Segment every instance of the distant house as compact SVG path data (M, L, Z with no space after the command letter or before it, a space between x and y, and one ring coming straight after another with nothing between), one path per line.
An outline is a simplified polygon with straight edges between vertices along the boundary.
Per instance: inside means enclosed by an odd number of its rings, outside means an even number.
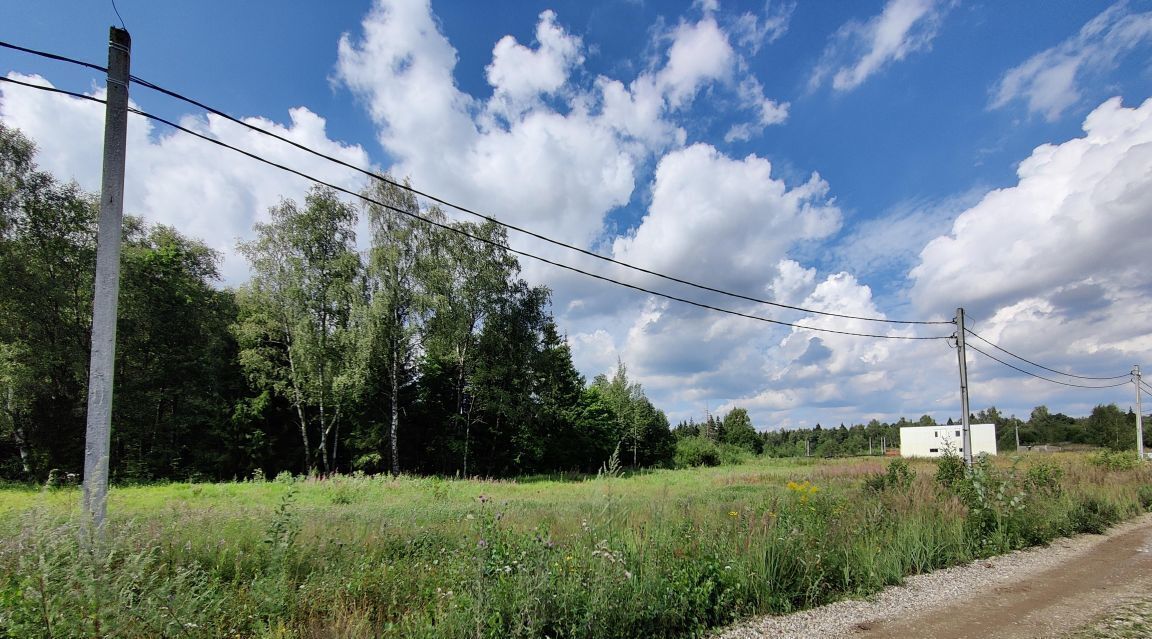
M905 427L900 428L900 453L902 457L940 457L946 450L950 450L955 454L963 456L962 426L958 424L953 426L937 425ZM997 454L995 424L970 424L973 454L987 453L993 455Z

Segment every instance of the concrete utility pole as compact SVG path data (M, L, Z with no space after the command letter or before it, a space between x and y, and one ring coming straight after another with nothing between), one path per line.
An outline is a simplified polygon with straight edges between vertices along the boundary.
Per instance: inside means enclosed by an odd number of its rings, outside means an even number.
M959 364L962 412L962 452L965 465L971 469L973 461L969 413L968 382L966 364L965 335L964 311L961 306L957 311L955 320L957 325L957 345Z
M1145 458L1144 453L1142 415L1142 403L1141 374L1139 365L1135 365L1132 373L1134 377L1136 390L1136 441L1138 456L1138 460L1143 461Z
M109 37L106 113L101 204L98 230L96 272L95 276L83 483L82 508L89 524L99 533L105 521L108 484L110 439L119 284L126 146L127 113L131 38L126 30L111 27Z

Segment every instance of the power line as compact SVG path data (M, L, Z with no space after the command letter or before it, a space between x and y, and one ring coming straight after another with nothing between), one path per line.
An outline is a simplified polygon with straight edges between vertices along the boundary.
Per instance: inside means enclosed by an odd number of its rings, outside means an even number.
M560 247L636 271L703 290L747 301L808 313L856 320L887 323L931 325L952 323L948 321L910 321L849 315L794 306L732 292L644 268L555 239L446 200L411 186L323 153L273 132L244 121L205 104L154 84L146 80L133 76L134 81L144 86L197 107L254 131L274 138L306 152L361 173L373 179L382 181L434 202Z
M111 3L117 17L120 20L122 28L127 31L124 21L119 12L116 4L115 0L111 0Z
M988 344L994 348L1013 357L1044 370L1074 378L1089 380L1110 380L1126 378L1130 376L1130 373L1114 376L1086 376L1068 373L1039 364L1009 351L966 328L965 332Z
M439 204L566 249L642 273L699 289L747 301L806 313L871 322L911 325L932 325L951 324L951 321L929 321L897 320L844 314L801 307L736 293L644 268L573 245L498 219L423 191L327 154L235 117L201 102L133 75L130 80L145 87L190 104L248 129L273 138L306 152L363 174L371 179L382 181ZM100 69L94 65L0 42L3 45L36 55L41 55Z
M23 47L6 42L0 40L0 47L6 48L42 57L86 67L103 73L107 73L107 68L96 64L64 56L28 48Z
M1097 389L1103 389L1121 386L1130 383L1131 379L1112 384L1098 386L1077 384L1055 380L1042 376L1036 374L1015 366L987 353L971 344L965 346L983 355L1008 367L1025 374L1045 381L1066 386L1082 388Z
M885 339L918 340L948 339L948 336L911 336L871 334L808 326L781 321L723 308L656 291L590 272L524 251L515 249L490 239L478 236L459 228L430 219L419 214L392 206L346 188L333 184L192 130L158 116L130 107L130 112L171 127L185 133L222 147L331 189L421 221L425 223L516 254L590 277L648 294L710 310L773 324L812 331L862 337ZM32 88L76 97L98 103L104 103L101 99L53 87L47 87L0 77L0 81L8 82Z

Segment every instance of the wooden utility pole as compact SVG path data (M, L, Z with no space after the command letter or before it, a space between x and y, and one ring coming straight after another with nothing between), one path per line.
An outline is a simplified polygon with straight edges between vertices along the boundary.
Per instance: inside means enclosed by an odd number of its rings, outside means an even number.
M119 284L126 146L127 113L131 38L126 30L110 27L109 41L103 170L94 292L83 483L82 508L87 519L86 523L99 533L105 521L108 481L110 440Z
M968 378L966 364L964 310L961 306L957 311L955 320L957 325L957 345L959 364L962 412L962 451L964 462L968 468L972 468L973 460L969 413Z
M1136 390L1136 441L1138 457L1139 461L1145 461L1143 438L1142 411L1142 391L1141 387L1142 379L1139 365L1135 365L1133 373Z

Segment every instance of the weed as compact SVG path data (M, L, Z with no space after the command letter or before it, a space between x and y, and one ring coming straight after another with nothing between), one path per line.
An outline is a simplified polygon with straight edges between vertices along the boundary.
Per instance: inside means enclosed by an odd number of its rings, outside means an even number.
M876 492L881 492L888 489L907 491L911 486L915 478L915 471L911 469L907 461L903 459L896 459L887 465L886 472L873 474L865 477L864 484L866 488Z
M1091 456L1090 461L1095 465L1110 471L1125 471L1135 469L1139 463L1132 453L1125 451L1101 450Z
M431 478L354 476L303 480L115 488L111 494L110 545L101 553L84 553L65 515L77 500L68 490L0 490L0 637L82 636L397 637L495 638L500 637L680 637L705 635L711 628L751 614L785 612L852 596L865 596L901 578L1080 530L1100 530L1152 501L1144 471L1107 471L1075 455L1057 469L1027 470L984 457L947 492L913 476L914 464L885 466L883 491L862 488L860 479L880 468L875 462L756 460L739 467L654 472L605 481L457 482Z
M1083 533L1101 534L1120 520L1121 516L1119 509L1111 502L1095 496L1083 496L1077 502L1075 506L1069 514L1069 518L1073 531Z

